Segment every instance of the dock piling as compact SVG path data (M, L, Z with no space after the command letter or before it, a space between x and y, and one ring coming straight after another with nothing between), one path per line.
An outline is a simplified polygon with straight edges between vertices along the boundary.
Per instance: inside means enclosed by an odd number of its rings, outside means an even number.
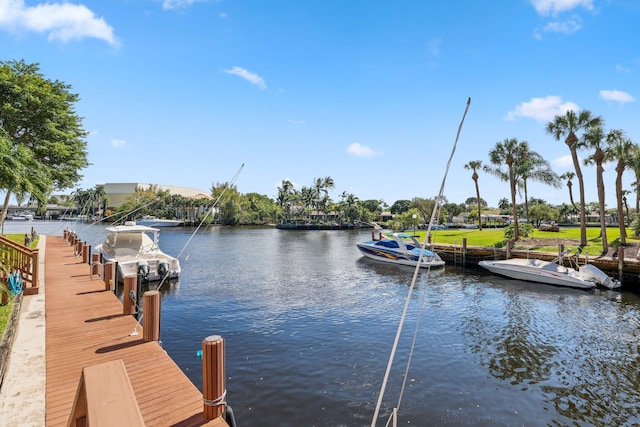
M204 417L208 420L214 419L223 415L226 403L225 372L225 360L224 339L218 335L211 335L203 340L202 345L203 388Z

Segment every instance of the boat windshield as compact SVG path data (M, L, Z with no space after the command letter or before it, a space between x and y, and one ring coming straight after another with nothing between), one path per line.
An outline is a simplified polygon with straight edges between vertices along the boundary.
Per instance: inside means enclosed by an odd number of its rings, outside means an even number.
M399 244L395 241L391 240L381 240L376 243L377 246L383 246L389 248L395 249L399 248Z

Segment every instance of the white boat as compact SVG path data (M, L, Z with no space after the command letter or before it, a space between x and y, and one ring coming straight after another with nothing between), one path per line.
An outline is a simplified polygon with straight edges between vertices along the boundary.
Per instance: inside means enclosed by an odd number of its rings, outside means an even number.
M165 278L177 278L180 273L180 265L178 259L163 252L158 246L160 229L137 224L133 222L127 222L126 225L106 227L107 234L103 243L96 246L95 250L102 255L104 262L117 262L119 278L123 279L130 276L139 276L145 281L149 282L161 280Z
M577 268L563 266L562 261L566 252L552 262L535 259L528 259L516 258L504 260L484 260L479 262L480 266L487 269L493 273L516 279L553 285L585 289L591 289L598 285L611 289L619 287L620 283L596 267L590 264L581 265Z
M378 240L372 240L355 244L361 253L368 258L389 263L412 266L417 266L422 251L422 257L420 261L420 267L439 267L444 266L445 262L433 251L426 249L422 250L422 245L416 238L416 236L404 233L394 233L385 235L389 237Z
M141 225L152 227L173 227L178 226L183 224L183 222L178 220L162 219L152 216L144 216L136 221L136 224Z

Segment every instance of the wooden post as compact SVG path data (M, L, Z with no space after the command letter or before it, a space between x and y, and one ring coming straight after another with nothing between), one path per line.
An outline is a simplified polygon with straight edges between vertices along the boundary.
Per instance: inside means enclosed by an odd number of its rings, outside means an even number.
M32 287L39 287L39 251L37 248L33 250L32 255Z
M137 288L137 276L132 275L124 278L123 304L123 314L128 315L135 314L135 302L131 295L131 291L135 295Z
M112 290L112 285L114 281L115 263L111 262L108 262L104 264L104 276L105 290L109 291Z
M558 245L558 256L561 257L563 252L564 252L564 244L560 243Z
M160 292L157 290L152 290L144 293L143 300L143 311L144 315L143 322L143 342L155 341L159 341L160 335L160 301L161 303Z
M90 246L85 243L87 242L82 242L82 257L83 263L89 264L89 260Z
M465 236L462 240L462 265L463 267L466 266L467 245L467 239Z
M100 254L98 253L92 253L91 256L91 276L96 275L101 276L101 272L102 268L100 261Z
M225 362L224 341L222 337L218 335L213 335L204 339L202 343L203 390L204 418L210 420L217 418L223 415L226 401L225 376Z
M618 279L622 285L623 282L624 268L624 247L619 245L618 250Z
M506 259L510 259L511 257L512 241L510 240L509 239L506 243Z

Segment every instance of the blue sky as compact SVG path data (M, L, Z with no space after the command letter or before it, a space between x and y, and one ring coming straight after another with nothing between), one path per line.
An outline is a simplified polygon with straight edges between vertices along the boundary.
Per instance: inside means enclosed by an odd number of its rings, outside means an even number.
M238 190L275 196L282 179L288 179L299 188L312 185L314 178L330 176L335 180L334 201L345 191L365 199L382 199L390 205L396 200L436 196L468 97L472 100L444 191L449 201L460 202L475 195L471 173L462 166L473 159L488 163L488 151L507 137L526 141L549 161L557 174L573 170L567 146L544 133L545 123L568 110L587 109L605 119L605 129L623 129L632 140L640 144L640 29L640 3L636 0L462 0L344 1L148 0L54 1L0 0L0 59L38 62L45 77L66 82L82 97L76 108L87 130L90 167L83 171L82 189L108 182L144 182L209 189L213 183L230 181L241 165L245 165L236 183ZM482 172L479 179L481 195L492 207L509 194L508 185ZM529 195L557 204L568 201L568 192L530 183ZM614 165L606 165L607 206L615 207ZM588 202L597 200L594 167L584 167ZM632 171L625 172L625 189L631 189Z

